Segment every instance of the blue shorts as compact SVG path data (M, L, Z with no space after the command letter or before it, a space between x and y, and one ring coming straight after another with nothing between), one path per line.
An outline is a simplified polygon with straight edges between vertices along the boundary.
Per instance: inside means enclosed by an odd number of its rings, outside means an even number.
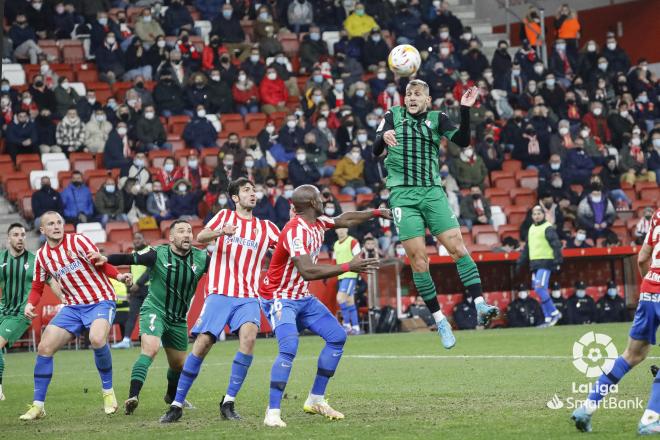
M211 294L206 299L199 317L191 331L193 336L205 333L212 334L217 340L228 324L231 332L236 333L244 323L250 322L259 327L261 322L260 307L258 298L243 298L231 297L220 294Z
M268 316L272 329L275 330L278 325L285 324L295 324L299 332L309 327L317 321L325 316L335 317L327 308L323 303L313 296L309 296L297 300L283 299L264 301L262 299L262 307L266 316Z
M539 269L532 273L532 285L533 289L539 289L541 288L548 289L549 285L550 275L551 277L551 271L547 269Z
M339 292L343 292L349 296L353 296L356 286L357 282L357 278L346 278L339 280L337 290Z
M660 297L660 293L641 293L638 305L630 331L629 335L632 339L646 341L653 345L656 343L656 332L660 323Z
M98 319L105 319L112 325L115 316L116 302L107 300L94 304L70 305L64 306L50 322L50 324L66 330L74 335L79 336L84 329L89 329L94 321Z

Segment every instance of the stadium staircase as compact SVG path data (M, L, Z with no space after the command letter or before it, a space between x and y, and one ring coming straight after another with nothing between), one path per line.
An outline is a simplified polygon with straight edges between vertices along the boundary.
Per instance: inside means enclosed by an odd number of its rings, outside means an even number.
M475 8L476 0L448 0L449 8L455 16L461 20L464 26L470 26L474 35L480 39L483 45L482 51L489 61L492 59L493 54L497 48L497 42L500 40L508 40L506 33L493 33L493 27L491 21L486 18L477 18Z
M12 204L2 196L0 196L0 249L6 248L7 236L7 229L10 224L18 222L19 223L25 224L25 220L20 215ZM40 246L39 241L39 234L33 231L27 233L26 242L26 248L31 251L35 251Z

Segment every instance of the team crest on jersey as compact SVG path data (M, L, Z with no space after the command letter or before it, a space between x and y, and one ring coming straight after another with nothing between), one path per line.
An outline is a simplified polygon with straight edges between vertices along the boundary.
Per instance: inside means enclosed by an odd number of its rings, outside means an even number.
M192 264L190 267L193 272L196 272L197 267L196 264Z
M296 251L301 251L303 250L303 246L302 239L300 238L295 238L293 241L293 250Z
M27 271L29 267L29 263L25 263L24 265L24 269Z
M427 119L426 121L425 119L425 125L429 128L431 128L432 123L431 122L431 121Z
M69 250L67 252L67 256L71 259L76 259L77 255L73 251Z

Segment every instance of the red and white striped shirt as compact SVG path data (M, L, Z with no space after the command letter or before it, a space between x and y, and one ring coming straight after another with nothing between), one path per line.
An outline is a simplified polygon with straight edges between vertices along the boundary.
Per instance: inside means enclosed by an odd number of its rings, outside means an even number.
M98 249L89 238L81 234L65 233L62 242L53 248L46 243L37 251L34 268L34 281L43 284L49 275L57 281L64 295L66 305L89 304L94 304L104 301L116 301L116 295L106 273L87 258L89 252L98 252Z
M318 217L315 223L307 223L301 216L296 216L288 222L282 231L281 238L277 244L266 276L262 282L259 291L263 299L300 299L310 295L309 288L309 282L304 280L294 265L292 258L308 254L316 265L324 237L325 230L335 228L334 219L324 216Z
M660 293L660 209L655 211L655 212L651 220L650 228L647 233L644 243L652 248L651 260L648 271L643 279L639 290L643 293Z
M213 252L208 272L207 294L221 294L232 297L247 298L255 298L259 296L258 292L259 278L263 259L269 248L275 247L278 240L280 232L276 225L269 221L253 218L249 220L241 218L235 211L224 209L216 214L205 227L216 232L221 230L226 223L237 227L233 235L221 236L216 241L216 247Z

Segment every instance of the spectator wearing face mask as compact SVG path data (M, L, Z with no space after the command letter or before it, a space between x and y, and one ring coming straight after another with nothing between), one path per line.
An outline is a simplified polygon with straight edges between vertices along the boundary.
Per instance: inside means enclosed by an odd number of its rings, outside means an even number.
M648 169L654 171L656 175L656 182L660 185L660 130L652 130L649 142L650 153L648 159Z
M59 192L52 188L50 178L44 175L41 179L41 184L40 189L36 191L32 194L31 199L33 210L35 226L38 229L40 225L41 217L46 211L53 211L57 212L62 216L64 212L64 208L61 196Z
M191 150L187 158L186 165L180 167L175 171L174 176L175 180L185 180L190 187L190 190L195 191L202 189L202 179L209 177L209 173L204 166L199 160L198 155L196 150Z
M134 26L136 36L149 46L155 43L156 39L160 36L165 34L159 22L152 16L150 8L144 8L141 15L137 20Z
M189 220L198 218L198 205L203 196L203 191L195 191L191 189L190 182L184 179L179 179L174 186L174 191L171 197L169 206L172 218L179 219Z
M619 45L613 33L608 33L605 48L603 48L602 54L607 60L612 70L616 72L627 72L630 67L630 61L628 56L624 50Z
M598 61L600 49L595 40L588 40L579 53L577 58L576 73L577 76L588 80L594 75L598 68Z
M378 25L372 16L366 14L365 8L362 3L357 3L353 12L348 16L344 22L344 28L347 32L349 38L365 37L373 28L379 27Z
M591 102L591 110L583 117L582 121L589 129L592 136L598 136L602 142L608 144L612 142L612 136L607 119L603 112L603 104L600 102Z
M146 205L146 209L147 213L156 219L159 223L163 220L167 220L172 218L169 208L169 197L164 190L160 181L156 180L153 184L153 191L147 196Z
M590 324L596 321L596 305L594 301L590 296L586 295L586 284L582 281L578 281L575 286L575 293L567 301L567 324L575 325L578 324Z
M628 102L623 101L618 104L618 112L614 112L609 115L607 119L607 123L611 131L612 139L612 144L618 149L622 148L625 133L631 133L635 122L629 111Z
M652 207L645 207L644 210L643 215L640 219L635 228L634 235L634 240L637 245L642 245L646 236L649 232L654 211Z
M249 113L255 113L259 112L259 99L258 90L253 80L249 78L245 70L241 70L238 74L237 81L233 84L231 92L234 104L237 112L244 116Z
M62 192L62 200L64 208L64 216L66 223L73 224L84 223L94 221L94 205L90 189L84 184L82 174L78 171L73 171L71 182Z
M541 325L544 321L542 310L537 300L529 296L528 287L522 284L518 288L517 297L507 307L506 315L509 327L533 327Z
M276 197L274 206L275 216L277 219L276 225L280 226L280 225L284 226L290 218L291 202L291 198L293 194L294 188L293 184L285 184L280 194Z
M125 72L125 58L114 33L108 33L102 45L97 48L95 60L99 74L99 79L106 82L113 83L121 79Z
M159 167L158 171L156 175L154 183L157 181L160 183L160 187L163 192L168 193L172 190L174 184L177 179L177 175L180 174L176 165L175 164L175 157L167 157L164 162L162 167Z
M26 15L21 13L16 16L16 20L9 30L8 36L13 45L13 58L22 59L28 58L31 64L37 64L38 60L38 55L42 53L42 52L37 43L38 38L34 28L29 24Z
M369 71L376 71L379 63L386 61L390 50L387 44L383 38L380 29L373 29L364 44L364 49L362 52L362 66Z
M622 207L630 207L632 201L621 188L621 179L622 175L617 166L616 156L608 156L605 161L605 166L600 170L599 176L603 184L604 191L607 191L608 197L610 198L617 208Z
M175 115L180 115L184 113L185 102L183 90L178 83L173 82L172 72L168 70L162 70L160 76L160 78L155 87L153 93L153 97L154 103L160 115L167 117Z
M406 252L402 242L398 241L394 244L393 250L394 248L394 257L401 259L402 259L406 256Z
M483 187L488 171L483 160L480 156L476 155L473 147L469 146L460 152L459 159L452 161L450 165L451 175L455 177L460 189L467 189L473 186Z
M590 194L582 200L578 206L577 219L578 225L586 230L589 237L594 239L604 236L614 222L616 216L616 212L612 203L602 195L602 187L597 184L593 185Z
M206 117L206 111L203 105L199 104L196 108L195 114L191 120L186 126L182 136L189 148L194 148L199 151L203 148L212 147L216 147L217 132L214 126Z
M134 157L132 163L128 168L125 174L123 172L119 181L119 186L123 188L127 179L127 178L135 179L136 184L145 195L151 190L151 175L148 169L148 164L146 154L143 152L137 152Z
M146 152L158 149L166 149L171 148L170 144L166 142L167 136L163 124L156 115L155 107L151 105L145 107L143 114L137 121L135 128L135 135L137 142L136 147L136 151L141 151Z
M41 154L52 153L58 153L62 151L56 144L56 126L53 120L50 108L41 108L39 115L34 119L35 127L37 131L37 144L41 153Z
M359 147L353 147L338 163L334 173L331 178L332 182L341 187L341 193L355 197L356 194L371 194L372 190L366 186L364 178L364 162Z
M567 249L587 249L592 247L587 241L588 239L586 229L581 228L576 231L576 234L567 241L566 246Z
M568 182L567 169L563 166L564 162L559 154L555 153L551 155L548 163L543 165L539 169L539 184L538 182L539 191L544 192L550 191L553 175L559 174L563 180Z
M105 183L96 194L94 200L94 204L96 211L100 216L100 220L104 227L110 221L116 221L127 222L128 218L124 212L124 206L122 193L117 188L116 182L112 177L108 177Z
M55 116L59 118L63 117L71 107L75 107L80 97L74 89L70 86L69 81L66 77L60 77L58 81L58 86L53 91L56 103Z
M19 111L14 121L9 124L5 133L5 137L7 146L7 150L15 164L17 155L22 154L35 154L39 153L37 138L37 131L34 122L30 121L27 111Z
M128 167L132 164L130 158L132 154L131 142L128 136L128 129L125 122L119 122L114 130L110 131L103 152L103 159L105 168L110 169L119 168L122 173L127 171Z
M543 140L542 133L539 133L533 124L529 123L526 127L521 139L515 145L512 153L512 157L522 161L524 168L539 168L548 161L549 155L549 147Z
M549 71L552 72L560 84L565 87L570 85L570 81L575 75L576 64L575 53L576 52L568 50L566 41L562 38L555 41L554 49L550 57L549 64ZM546 85L547 83L547 76L546 78Z
M163 19L163 29L168 36L174 36L179 34L183 30L192 31L194 26L194 21L190 13L182 0L174 0L170 3L169 7L165 13Z
M590 178L595 165L592 159L586 153L584 149L584 140L580 138L577 138L574 144L574 148L568 150L566 161L569 165L567 172L568 177L571 184L579 184L585 186L589 183Z
M470 229L471 229L473 225L483 225L490 224L491 220L491 214L490 201L482 195L480 187L475 185L470 188L470 195L462 198L460 205L460 219L462 223Z
M110 133L112 130L112 125L107 120L105 112L99 107L94 113L92 118L84 125L84 144L92 154L103 153Z
M596 302L596 322L600 323L623 322L627 321L627 309L624 299L619 294L617 284L613 281L609 281L607 285L607 293Z
M557 324L560 325L565 325L567 317L566 304L566 300L562 295L560 283L556 280L552 285L551 295L553 306L561 313L562 317Z
M295 188L296 187L306 184L316 184L319 180L321 176L319 171L315 164L308 160L305 148L300 147L296 149L295 159L288 163L288 178Z
M283 149L284 158L285 157L289 158L285 161L291 160L295 155L296 147L304 144L304 130L296 115L288 115L284 124L279 131L278 142ZM273 154L272 150L270 154Z
M633 134L631 138L625 142L620 154L620 168L622 172L621 181L633 186L636 182L656 182L656 173L648 169L648 154L642 147L642 140L639 134Z
M453 312L454 323L459 330L472 330L476 328L478 323L476 309L473 300L472 295L466 292L463 297L462 301L454 307ZM428 310L422 300L421 306L423 306ZM417 298L423 299L418 296Z
M289 95L283 80L279 78L274 68L269 67L266 73L266 77L261 82L259 86L259 93L261 98L262 108L262 112L269 114L280 111L286 111L286 104Z
M76 108L71 108L66 112L66 116L61 120L56 129L56 141L58 146L66 153L79 152L85 150L85 146L84 142L85 138L84 126L77 114Z
M278 220L273 204L267 194L266 188L261 184L257 184L255 187L255 193L257 202L253 210L253 215L259 219L264 220L268 220L276 224Z

